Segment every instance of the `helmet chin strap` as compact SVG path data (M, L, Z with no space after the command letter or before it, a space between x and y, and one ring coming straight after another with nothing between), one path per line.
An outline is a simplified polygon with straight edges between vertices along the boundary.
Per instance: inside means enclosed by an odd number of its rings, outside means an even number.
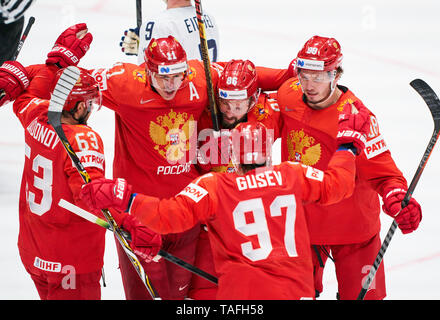
M258 101L261 91L261 90L259 87L257 91L251 98L252 98L249 103L248 110L247 108L246 114L250 112L256 105Z

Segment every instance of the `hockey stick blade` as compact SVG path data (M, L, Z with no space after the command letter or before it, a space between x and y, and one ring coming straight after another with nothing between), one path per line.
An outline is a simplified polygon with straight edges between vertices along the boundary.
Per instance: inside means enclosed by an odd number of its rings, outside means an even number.
M407 205L412 195L412 193L430 156L435 145L439 137L440 129L440 101L438 97L431 87L424 81L420 79L414 79L410 84L416 91L420 95L427 105L431 113L434 123L434 130L430 141L427 147L414 177L408 189L411 193L404 198L402 206L403 208L403 204Z
M65 135L64 131L61 124L61 115L65 101L73 87L79 79L80 73L78 67L70 66L65 68L56 85L51 97L48 112L48 118L58 137L62 143L72 162L85 183L89 183L91 179ZM107 209L103 209L102 212L107 221L112 227L116 238L141 279L147 290L154 300L159 300L161 299L151 283L149 278L146 274L144 269L137 257L122 234L120 229Z
M435 123L436 122L440 122L440 101L438 97L431 87L424 81L420 79L416 79L412 81L411 80L410 84L422 98L425 102L430 110Z
M440 127L440 101L436 94L426 82L420 79L415 79L409 83L426 103L432 116L434 123L434 128L433 133L427 147L419 164L402 202L401 207L404 208L408 205L417 184L426 165L428 160L439 137ZM382 261L383 257L398 226L395 220L394 220L388 231L386 236L371 269L362 286L362 288L356 300L362 300L365 296L374 277Z
M57 123L61 121L61 113L63 109L64 104L67 98L80 76L80 70L76 67L71 66L66 68L63 72L58 81L53 91L49 106L49 112L55 112L59 115Z
M63 208L79 216L92 223L96 224L109 230L113 232L113 228L108 222L81 208L61 198L58 205ZM196 267L177 257L176 257L161 249L158 253L158 255L171 262L209 281L213 283L218 284L218 279L214 276ZM121 230L121 232L126 239L126 240L131 241L131 235L127 232L125 230Z

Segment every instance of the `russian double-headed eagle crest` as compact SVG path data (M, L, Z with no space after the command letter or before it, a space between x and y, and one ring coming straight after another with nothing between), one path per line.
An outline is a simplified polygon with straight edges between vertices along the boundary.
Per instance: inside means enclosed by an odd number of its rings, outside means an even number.
M318 162L321 157L321 145L316 142L315 138L309 136L305 134L302 129L298 131L293 130L289 133L287 138L288 154L289 161L294 161L304 163L302 164L313 166Z
M288 86L293 90L296 91L298 91L300 87L300 83L299 81L295 81L293 82Z
M196 76L196 72L195 68L190 66L188 69L188 81L192 81Z
M167 160L171 162L175 162L181 160L190 149L196 147L191 145L191 137L196 133L196 123L192 114L189 118L186 112L178 113L172 110L168 114L159 116L156 118L156 122L152 121L150 123L149 130L149 134L152 140L157 145L153 148Z
M344 100L337 106L337 110L340 112L342 112L344 105L348 103L351 104L353 104L354 101L350 98Z
M146 72L143 70L138 70L138 69L133 71L133 77L134 79L139 81L143 83L146 83Z
M268 117L268 112L263 104L259 103L253 108L253 112L255 116L257 121L262 121Z

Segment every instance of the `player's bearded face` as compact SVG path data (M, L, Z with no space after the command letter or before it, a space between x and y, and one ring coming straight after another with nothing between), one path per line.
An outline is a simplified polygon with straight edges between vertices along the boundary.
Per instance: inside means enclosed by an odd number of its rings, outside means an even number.
M87 122L91 114L92 110L93 109L88 106L91 104L91 101L81 101L83 102L79 102L77 106L74 110L76 110L76 111L72 113L72 118L78 122L80 124L87 125Z
M250 98L242 99L223 99L219 98L219 105L220 111L222 115L222 127L226 129L230 129L235 127L235 125L243 119L249 110L250 102Z
M174 98L177 92L180 88L185 78L184 72L180 73L165 75L154 73L152 73L151 80L153 86L162 97L162 98L166 100L170 100Z
M301 70L298 74L299 79L302 87L303 92L306 97L308 102L315 104L319 103L325 100L329 97L332 92L332 86L335 79L335 72L320 71L312 70Z

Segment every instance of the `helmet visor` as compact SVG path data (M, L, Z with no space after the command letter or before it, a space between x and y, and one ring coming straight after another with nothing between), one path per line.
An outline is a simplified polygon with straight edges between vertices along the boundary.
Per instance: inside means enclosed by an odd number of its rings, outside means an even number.
M243 117L248 111L249 107L250 100L249 98L241 99L225 99L219 98L219 108L222 114L229 116L233 116L239 118Z
M95 95L85 99L85 103L87 107L87 111L90 112L100 111L102 104L102 95L100 91L98 91Z
M332 71L320 71L310 70L298 69L298 77L300 81L301 82L310 81L320 83L327 83L331 82L335 79L336 75L336 70Z

